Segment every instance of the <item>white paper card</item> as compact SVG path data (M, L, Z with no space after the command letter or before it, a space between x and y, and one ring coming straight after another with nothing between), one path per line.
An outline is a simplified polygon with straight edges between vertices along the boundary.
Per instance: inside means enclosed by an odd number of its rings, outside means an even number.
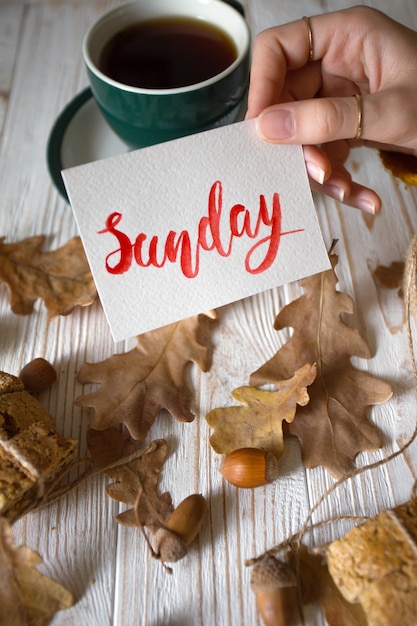
M63 177L98 291L115 341L119 341L266 290L329 269L329 262L312 199L300 146L278 146L264 142L257 136L254 121L250 120L65 170Z

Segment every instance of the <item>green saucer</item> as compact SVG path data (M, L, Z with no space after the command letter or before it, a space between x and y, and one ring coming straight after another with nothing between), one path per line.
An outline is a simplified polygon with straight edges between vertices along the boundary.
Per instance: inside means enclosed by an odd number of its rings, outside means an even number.
M68 198L60 171L64 169L128 152L130 148L119 138L109 126L102 115L92 95L90 88L86 88L67 104L54 123L49 136L47 146L47 162L50 175L55 187L68 203ZM247 94L237 105L218 125L224 125L243 120L246 110Z

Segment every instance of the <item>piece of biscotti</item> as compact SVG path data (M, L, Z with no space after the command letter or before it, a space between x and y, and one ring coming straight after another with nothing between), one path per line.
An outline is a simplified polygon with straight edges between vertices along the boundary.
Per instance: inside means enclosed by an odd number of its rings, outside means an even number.
M52 417L36 398L31 395L24 390L23 382L17 377L4 372L0 372L0 439L8 440L33 423L40 421L49 424L52 428L54 425L54 421Z
M16 391L24 391L24 385L22 381L18 377L8 373L0 371L0 395Z
M345 536L329 545L326 552L329 571L335 583L345 598L352 603L360 603L365 611L369 626L391 626L397 623L406 626L416 623L417 609L417 499L395 508L385 511L349 532Z
M73 439L63 438L55 431L53 418L38 400L25 391L19 378L0 371L0 514L12 522L44 500L50 486L56 483L73 462L76 455L77 441Z

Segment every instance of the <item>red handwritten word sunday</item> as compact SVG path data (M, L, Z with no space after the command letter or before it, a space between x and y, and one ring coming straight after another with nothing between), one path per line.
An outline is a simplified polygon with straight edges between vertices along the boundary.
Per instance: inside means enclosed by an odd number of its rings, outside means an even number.
M245 237L255 241L246 252L244 263L246 271L253 275L260 274L272 266L277 257L282 236L303 232L303 228L282 232L282 212L279 193L274 193L269 207L264 195L260 195L257 214L253 215L243 204L235 204L229 209L228 232L220 226L224 222L223 197L223 185L219 180L211 185L208 197L207 212L199 221L194 242L188 229L177 232L170 229L164 241L157 235L149 235L141 231L133 241L120 227L123 217L121 212L113 212L107 217L104 228L97 234L111 234L117 240L117 247L106 255L105 268L109 274L124 274L135 264L142 268L152 267L162 268L168 263L177 263L185 278L194 278L200 273L201 251L217 253L221 258L232 256L234 240ZM262 226L269 229L267 236L259 236Z

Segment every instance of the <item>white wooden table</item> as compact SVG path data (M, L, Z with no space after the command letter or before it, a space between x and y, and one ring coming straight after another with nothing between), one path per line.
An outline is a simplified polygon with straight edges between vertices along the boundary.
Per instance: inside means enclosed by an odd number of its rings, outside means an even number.
M268 359L289 336L273 331L273 320L279 309L301 292L297 284L268 292L221 309L212 368L206 375L194 370L196 421L181 425L166 417L155 422L150 437L165 437L172 451L163 472L161 488L171 491L175 504L194 491L206 495L210 512L198 543L170 576L152 559L139 532L120 526L113 520L120 506L104 494L105 477L94 477L59 502L14 524L15 542L30 546L42 555L41 571L65 585L78 600L74 607L55 616L53 625L126 626L244 626L260 625L249 583L250 571L243 562L273 546L301 528L309 509L333 481L324 469L304 470L297 443L291 440L281 461L281 476L271 487L240 491L223 482L219 470L220 458L208 446L210 431L204 418L210 409L230 403L230 390L248 382L248 375ZM62 108L88 84L80 53L82 37L93 20L116 1L109 0L0 0L0 234L10 243L35 234L47 234L46 249L56 249L78 232L70 209L50 180L45 155L49 132ZM395 393L390 401L372 409L371 418L383 432L386 442L381 452L359 455L357 465L382 458L394 450L413 432L417 411L402 303L395 292L379 287L372 276L376 267L403 260L412 234L417 230L417 188L407 188L383 168L377 153L364 148L353 151L350 159L357 179L375 188L383 198L383 214L372 220L327 198L315 196L317 211L327 245L337 237L339 289L353 296L357 310L350 321L367 337L375 356L368 361L357 361L359 367L391 382ZM85 434L92 414L73 405L73 399L86 391L75 379L83 361L95 362L131 348L131 342L114 345L99 303L48 323L43 303L38 302L32 315L20 318L10 311L8 290L0 284L0 369L16 374L30 360L41 355L57 367L59 381L39 398L56 419L58 432L79 439L81 456L86 453ZM383 467L350 480L327 499L314 516L315 521L340 514L369 515L409 499L417 471L417 446L411 446L406 455ZM271 25L355 4L348 0L245 0L245 7L253 34ZM401 21L417 28L417 3L413 0L376 0L368 2ZM328 541L349 529L332 526L308 538L318 544ZM323 625L319 611L309 617L309 625Z

